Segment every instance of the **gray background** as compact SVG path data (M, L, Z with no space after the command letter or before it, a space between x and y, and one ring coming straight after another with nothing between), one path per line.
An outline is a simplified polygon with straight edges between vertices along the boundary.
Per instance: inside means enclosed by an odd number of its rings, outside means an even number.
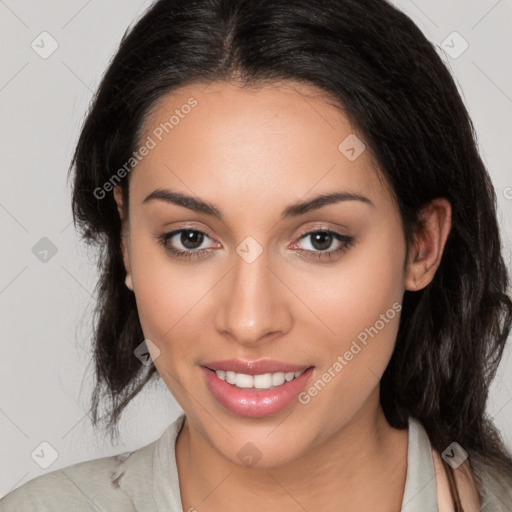
M139 0L53 0L42 2L23 0L0 0L0 137L1 145L0 234L1 238L0 293L0 322L2 333L0 367L0 496L40 474L81 461L139 448L157 438L180 411L161 380L136 398L126 411L120 425L122 441L115 447L92 430L86 412L91 388L90 341L90 317L97 274L91 256L78 239L71 222L70 193L66 173L83 116L96 87L125 30L150 4ZM512 0L449 1L401 0L396 2L436 45L457 80L477 131L481 151L494 183L498 199L505 257L511 269L512 195L512 57ZM491 391L488 409L502 433L508 447L512 450L512 364L510 342ZM56 248L42 262L32 250L38 243L48 248L48 241L39 241L46 236ZM43 54L52 49L52 41L59 43L55 52L45 59Z

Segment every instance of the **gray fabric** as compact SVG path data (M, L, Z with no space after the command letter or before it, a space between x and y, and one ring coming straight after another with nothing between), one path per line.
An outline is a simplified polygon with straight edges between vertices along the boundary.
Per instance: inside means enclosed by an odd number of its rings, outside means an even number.
M182 414L165 431L159 439L135 451L83 462L40 476L22 485L0 500L0 512L182 512L175 452L175 441L186 417ZM401 512L438 512L435 475L429 439L423 427L417 420L410 418L408 438L407 473ZM477 458L475 462L481 476L477 479L483 495L481 512L512 512L512 495L492 473L483 470Z
M407 464L407 473L403 499L402 501L401 512L439 512L437 500L437 490L434 466L431 449L430 442L424 429L420 423L415 419L410 416L409 421Z

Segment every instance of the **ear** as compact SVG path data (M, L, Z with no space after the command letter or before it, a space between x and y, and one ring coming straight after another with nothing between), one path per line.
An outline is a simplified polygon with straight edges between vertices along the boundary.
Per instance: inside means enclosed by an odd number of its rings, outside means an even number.
M424 224L423 230L421 227L415 235L415 240L411 248L406 268L405 277L405 290L417 291L425 287L431 282L440 263L447 238L451 228L451 205L447 199L443 198L436 198L420 211L420 217Z
M122 222L121 231L121 247L124 265L126 272L126 278L125 283L128 288L133 291L133 283L131 271L128 244L129 237L128 224L128 220L125 216L122 192L121 187L118 185L114 187L114 197L117 205L117 209Z

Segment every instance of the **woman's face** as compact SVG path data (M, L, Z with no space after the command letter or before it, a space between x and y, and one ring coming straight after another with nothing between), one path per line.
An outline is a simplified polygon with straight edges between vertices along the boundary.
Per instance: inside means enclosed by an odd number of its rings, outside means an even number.
M125 260L129 281L133 285L141 324L158 372L188 417L189 427L225 458L237 463L252 460L268 466L291 462L362 418L376 417L378 409L378 384L394 349L405 280L405 244L398 211L385 184L379 181L369 153L344 116L310 87L292 83L258 89L217 82L210 85L189 85L164 97L147 121L140 145L149 148L131 175ZM190 197L183 206L174 203L170 193ZM315 197L340 193L339 199L322 202ZM224 381L212 369L229 371L228 378L235 384ZM308 371L288 382L293 369ZM169 192L167 201L162 194L150 197L156 190ZM174 255L173 250L186 252L185 257Z

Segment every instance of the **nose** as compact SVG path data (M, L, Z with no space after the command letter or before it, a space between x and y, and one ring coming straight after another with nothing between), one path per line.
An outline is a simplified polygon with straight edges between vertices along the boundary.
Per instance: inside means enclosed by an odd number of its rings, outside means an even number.
M280 279L276 276L277 272L270 268L267 254L265 250L256 260L250 263L237 255L234 258L234 267L225 278L215 317L215 327L220 334L246 346L256 346L291 330L292 316L286 301L286 292L290 293Z

